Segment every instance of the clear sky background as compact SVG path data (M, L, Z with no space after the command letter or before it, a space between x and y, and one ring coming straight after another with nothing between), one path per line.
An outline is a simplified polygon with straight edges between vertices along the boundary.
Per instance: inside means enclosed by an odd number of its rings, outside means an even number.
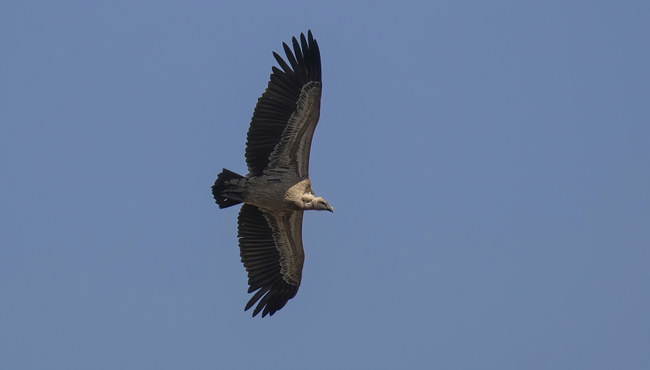
M644 1L177 1L1 1L0 7L0 369L650 369L650 2ZM315 192L334 206L336 212L307 212L304 227L306 261L300 293L273 317L253 317L242 309L248 299L246 273L240 261L236 233L237 207L219 211L209 190L222 166L245 175L244 142L254 105L266 86L274 61L271 52L311 28L322 52L324 86L321 119L313 141L310 170Z

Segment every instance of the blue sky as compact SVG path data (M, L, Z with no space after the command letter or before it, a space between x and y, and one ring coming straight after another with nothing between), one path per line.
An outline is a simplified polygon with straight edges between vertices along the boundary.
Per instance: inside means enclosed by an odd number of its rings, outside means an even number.
M359 2L73 1L8 1L0 3L0 368L5 369L580 369L650 369L650 47L650 4L646 1L439 1ZM220 211L211 199L210 186L222 167L245 174L244 142L253 107L266 86L274 60L271 52L310 28L321 47L323 70L322 116L312 145L310 173L315 192L335 207L335 213L307 212L304 226L305 266L300 293L273 317L255 318L242 310L249 297L236 239L236 207Z

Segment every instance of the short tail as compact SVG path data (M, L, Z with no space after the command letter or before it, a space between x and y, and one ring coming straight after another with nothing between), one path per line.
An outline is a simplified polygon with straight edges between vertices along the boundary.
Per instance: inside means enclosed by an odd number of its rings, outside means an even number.
M232 184L229 180L237 180L245 177L224 168L222 172L218 176L215 183L212 187L212 191L214 198L219 206L219 208L226 208L243 202L243 193L238 184ZM236 197L235 193L240 195L240 197Z

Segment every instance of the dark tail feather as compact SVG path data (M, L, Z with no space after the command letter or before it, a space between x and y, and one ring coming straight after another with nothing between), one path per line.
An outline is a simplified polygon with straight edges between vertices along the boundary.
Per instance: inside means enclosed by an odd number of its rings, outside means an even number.
M227 183L229 180L236 179L241 179L245 177L224 168L222 173L219 174L217 179L212 187L212 191L214 198L219 206L219 208L226 208L243 202L242 200L238 200L231 197L231 194L236 192L241 194L242 190L238 185Z

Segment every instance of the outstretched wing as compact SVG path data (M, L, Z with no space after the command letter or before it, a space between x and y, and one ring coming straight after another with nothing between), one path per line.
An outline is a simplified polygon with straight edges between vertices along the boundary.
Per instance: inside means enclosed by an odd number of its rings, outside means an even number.
M293 51L283 42L284 49L289 65L275 51L273 54L281 68L273 67L268 87L258 101L251 122L247 137L246 159L250 176L257 176L277 170L282 171L293 171L303 178L308 177L308 168L310 147L313 134L320 115L321 81L321 63L318 45L309 30L307 38L301 33L299 43L294 36L292 40Z
M244 204L240 211L238 219L238 233L241 259L248 273L249 293L257 291L247 304L245 310L249 309L259 301L253 313L255 317L261 310L263 318L268 314L272 315L286 304L288 300L296 295L301 281L304 258L304 253L302 243L302 221L303 211L275 211L261 208L248 204Z

